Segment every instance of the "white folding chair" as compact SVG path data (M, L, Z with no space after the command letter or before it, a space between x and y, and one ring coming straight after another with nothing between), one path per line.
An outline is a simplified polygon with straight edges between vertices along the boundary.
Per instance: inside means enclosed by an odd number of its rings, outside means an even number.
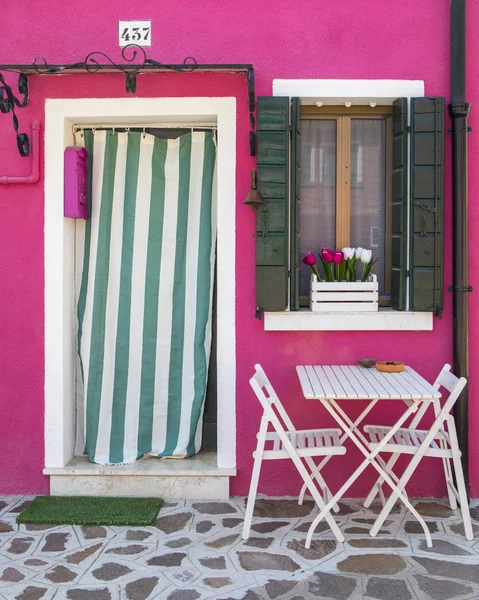
M412 458L399 480L398 489L403 490L423 457L442 459L449 500L452 509L456 509L460 504L466 539L473 540L473 534L461 461L461 453L459 448L454 419L450 412L467 382L465 378L458 378L450 372L450 365L445 364L434 384L437 390L442 386L449 391L449 395L442 408L439 400L433 401L435 420L428 430L418 428L419 423L425 414L430 403L423 404L408 428L400 428L380 452L391 453L386 469L390 474L400 454L410 454ZM369 506L378 492L383 500L383 508L371 531L371 535L375 535L395 502L397 494L393 493L386 502L382 490L383 480L379 477L363 505ZM392 428L367 424L363 429L370 439L369 448L374 449ZM453 473L458 486L454 485Z
M248 539L250 531L262 460L291 459L296 467L313 498L321 509L326 506L320 492L313 481L313 477L325 493L329 491L324 480L312 458L318 456L343 455L347 451L340 441L341 429L296 430L261 366L258 363L255 367L256 373L250 380L250 384L263 407L263 414L257 439L256 449L253 454L254 462L245 516L243 531L243 539ZM343 542L344 538L332 515L328 512L325 518L338 541ZM275 431L267 431L270 423ZM303 459L309 469L304 465ZM268 444L269 448L264 447Z

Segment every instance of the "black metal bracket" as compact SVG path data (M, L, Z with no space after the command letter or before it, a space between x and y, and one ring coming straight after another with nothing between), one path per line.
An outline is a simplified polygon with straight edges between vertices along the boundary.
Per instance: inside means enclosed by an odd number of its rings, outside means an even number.
M0 72L0 110L3 114L12 113L12 119L17 141L17 145L19 152L22 157L28 157L30 153L30 143L27 133L19 133L19 122L15 111L15 107L22 108L27 105L29 96L28 79L26 74L20 73L18 77L18 93L24 97L20 100L15 94L11 86L7 84L2 74Z
M210 72L243 72L247 74L247 94L251 129L249 133L250 156L256 156L255 110L256 106L254 79L254 67L250 64L198 64L195 58L189 56L185 58L182 64L164 64L147 57L145 50L136 44L129 44L123 48L121 54L126 63L120 64L115 62L103 52L94 51L88 54L83 61L64 65L49 65L43 57L36 57L31 65L0 65L0 71L14 72L19 74L18 85L19 94L23 94L23 99L19 100L15 95L11 87L6 82L0 72L0 112L5 113L12 112L14 129L17 135L17 143L19 151L22 156L29 156L29 137L23 133L18 133L18 120L15 114L15 107L22 108L26 106L28 101L28 75L53 75L82 73L86 72L90 74L120 71L126 75L126 92L135 94L137 87L137 75L145 73L152 73L160 71L170 71L188 73L195 71ZM100 63L101 58L107 62Z
M449 128L448 127L448 132L451 133L456 132L465 131L468 133L472 132L472 127L470 126L453 126Z
M449 286L448 289L449 292L458 293L468 293L473 292L473 287L469 285L467 286L457 287L453 286Z
M263 310L259 308L256 308L255 317L256 319L261 320L262 320L263 312Z

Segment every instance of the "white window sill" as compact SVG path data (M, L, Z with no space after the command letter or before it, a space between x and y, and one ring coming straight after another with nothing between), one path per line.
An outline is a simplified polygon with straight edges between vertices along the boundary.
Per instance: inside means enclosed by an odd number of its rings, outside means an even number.
M378 331L382 330L393 331L409 330L414 331L431 331L433 327L433 312L396 311L390 308L381 308L376 312L313 313L307 307L298 311L282 312L264 312L264 329L268 331L369 331L373 330Z

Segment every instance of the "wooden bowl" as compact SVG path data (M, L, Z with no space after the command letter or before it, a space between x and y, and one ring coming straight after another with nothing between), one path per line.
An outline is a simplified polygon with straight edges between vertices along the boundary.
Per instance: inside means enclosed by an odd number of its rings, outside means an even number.
M404 363L396 361L379 361L375 364L377 371L388 372L400 372L404 370Z

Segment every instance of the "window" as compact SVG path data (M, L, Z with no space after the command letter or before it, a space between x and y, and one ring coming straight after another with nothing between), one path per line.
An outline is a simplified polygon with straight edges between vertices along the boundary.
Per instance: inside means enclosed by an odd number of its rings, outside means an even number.
M337 106L302 106L300 113L301 167L300 180L300 257L311 251L317 252L322 245L338 249L348 246L371 248L377 260L374 271L378 276L381 305L390 304L390 276L391 224L390 195L392 171L391 154L392 128L392 106L346 108ZM308 306L310 269L301 263L299 281L300 304Z
M444 98L398 98L385 107L368 110L357 107L343 108L302 106L299 98L277 97L259 97L258 102L258 185L264 204L257 210L256 229L256 312L299 310L301 298L307 298L309 273L302 270L300 258L305 252L318 251L320 246L342 247L347 245L371 247L380 261L374 266L381 286L382 301L389 299L393 309L441 313L443 293Z

